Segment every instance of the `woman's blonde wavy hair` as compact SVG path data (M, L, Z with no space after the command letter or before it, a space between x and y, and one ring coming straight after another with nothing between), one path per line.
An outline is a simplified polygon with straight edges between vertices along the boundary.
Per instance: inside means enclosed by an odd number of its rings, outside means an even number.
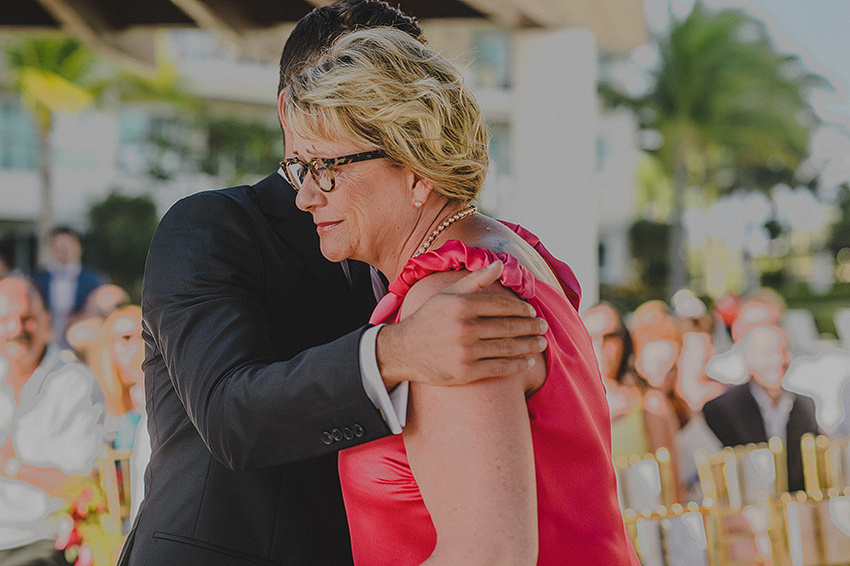
M350 33L340 38L315 65L294 76L285 94L285 118L290 129L298 136L309 140L337 142L344 141L383 150L392 162L408 167L418 176L431 182L438 193L452 200L468 202L476 198L481 190L488 168L487 135L478 103L466 87L458 70L443 57L404 33L391 28L371 28Z

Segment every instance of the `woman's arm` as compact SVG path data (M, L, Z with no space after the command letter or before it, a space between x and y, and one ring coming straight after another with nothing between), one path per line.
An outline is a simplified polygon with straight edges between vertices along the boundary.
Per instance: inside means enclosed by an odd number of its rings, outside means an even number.
M454 564L463 565L531 565L536 563L538 550L537 505L534 458L525 392L538 388L545 378L545 361L542 355L525 375L487 379L467 385L446 387L411 384L411 405L404 439L410 465L437 532L437 543L433 554L424 564L431 566ZM411 289L402 308L402 318L410 314L429 297L462 276L463 272L436 273L420 281ZM499 285L494 285L492 292L512 293Z

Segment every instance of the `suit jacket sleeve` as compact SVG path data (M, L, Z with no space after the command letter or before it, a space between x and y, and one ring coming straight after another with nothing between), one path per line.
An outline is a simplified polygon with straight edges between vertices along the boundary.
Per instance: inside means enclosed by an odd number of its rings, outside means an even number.
M361 329L327 344L296 354L283 352L274 339L277 324L302 325L317 321L279 320L269 314L267 289L263 288L265 263L250 215L230 199L215 193L201 193L176 203L162 220L152 242L147 261L143 295L144 325L147 347L145 372L166 371L187 415L213 455L228 468L239 469L275 465L325 454L389 434L385 423L362 389L358 360ZM338 431L357 422L357 437L327 444L327 431ZM153 421L160 417L155 408L148 411Z

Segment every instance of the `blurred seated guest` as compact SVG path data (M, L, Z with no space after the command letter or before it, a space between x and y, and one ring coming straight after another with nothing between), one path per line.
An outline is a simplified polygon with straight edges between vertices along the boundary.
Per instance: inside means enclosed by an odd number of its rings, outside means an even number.
M138 306L128 305L116 309L104 319L93 316L75 323L68 329L68 340L77 351L81 352L105 396L107 437L112 440L115 448L132 448L135 429L144 407L144 396L141 365L143 357L143 344L141 336L141 310Z
M710 377L707 373L708 362L715 356L715 348L711 339L711 335L703 332L687 332L682 335L682 348L677 362L678 374L676 385L678 396L686 402L692 416L700 411L705 402L718 396L728 389L727 385Z
M102 325L106 318L118 308L130 304L130 296L120 287L113 284L104 284L93 290L89 295L82 310L77 317L76 321L70 324L66 332L66 340L70 347L74 349L81 361L88 364L99 344L99 335ZM107 411L110 411L110 400L107 394ZM105 393L108 389L101 383ZM97 371L94 372L97 378Z
M40 291L52 318L56 342L63 348L69 348L65 335L67 328L81 312L90 293L106 281L101 275L81 264L82 247L79 235L70 227L62 226L54 229L51 234L50 245L52 261L47 267L36 272L33 278Z
M691 330L682 334L682 348L677 364L678 370L677 391L679 395L688 405L690 412L690 420L676 433L676 444L679 454L679 471L685 494L686 500L699 502L703 499L695 458L696 450L705 449L709 454L721 449L722 445L703 419L701 410L705 402L718 396L727 390L728 386L709 377L707 373L707 362L716 354L709 328L700 327L698 331Z
M66 564L64 553L55 549L58 518L50 514L60 507L62 495L77 476L92 476L103 439L104 397L90 371L67 350L61 351L52 343L50 318L36 289L27 279L8 277L0 280L0 353L4 360L0 392L0 502L0 532L0 564Z
M101 303L101 314L111 310L104 320L96 316L91 316L72 325L68 331L68 338L74 348L85 353L89 365L104 393L106 402L105 439L117 450L132 450L130 461L130 478L131 484L129 525L134 518L144 494L144 472L150 458L151 450L147 426L143 380L144 376L141 366L144 356L144 348L141 332L142 313L140 307L133 305L103 308L105 304L113 305L124 300L126 293L115 285L105 285L95 291L90 299L97 295L110 299Z
M104 380L117 385L122 399L122 404L125 410L124 415L125 425L118 429L115 444L116 448L133 448L137 425L145 411L145 398L141 365L144 357L144 348L142 338L141 309L133 304L117 308L104 322L101 331L102 356L99 361Z
M789 392L783 388L782 382L791 358L784 330L780 326L758 325L749 329L740 346L748 374L748 381L732 388L718 397L705 403L703 410L705 421L724 446L733 446L767 441L775 435L786 445L789 491L804 490L802 460L800 444L802 435L806 433L818 434L814 402L811 398Z
M781 326L783 314L786 309L785 301L777 292L769 288L761 288L742 299L738 312L731 326L731 335L734 342L738 342L744 339L750 329L756 326L763 325Z
M81 317L96 317L104 320L117 309L120 307L131 304L131 300L129 294L120 286L113 284L103 284L93 290L87 298L80 314Z
M700 411L705 402L725 392L727 386L706 374L707 363L716 354L716 348L713 342L715 323L704 302L688 289L682 289L673 296L673 314L677 322L681 337L681 349L677 363L678 373L676 388L678 396L686 402L692 415Z
M681 289L673 295L671 302L673 311L672 314L678 325L682 334L689 332L702 332L710 336L714 333L715 321L709 312L704 302L689 289Z
M678 422L672 407L661 392L650 388L645 381L634 372L634 360L633 341L620 313L614 306L605 301L583 313L583 319L590 334L604 380L611 418L612 450L614 458L654 452L659 448L666 447L675 455L674 435L678 427Z
M74 349L81 361L88 364L93 352L98 346L98 335L105 319L118 308L130 304L130 298L125 290L115 284L104 284L93 290L89 295L82 310L68 328L66 332L66 340L70 347ZM109 399L107 399L107 410L109 410Z
M678 393L678 360L681 352L682 342L681 333L666 303L659 300L650 300L637 307L631 318L630 328L635 347L635 367L637 374L653 388L663 393L674 410L678 423L677 429L684 427L690 418L691 413L687 403Z
M132 450L130 461L130 478L131 484L129 525L133 521L144 495L144 473L151 454L150 438L147 429L147 418L145 408L144 375L141 367L144 356L144 346L141 334L142 328L142 314L140 306L126 305L117 308L106 318L99 333L100 353L98 361L103 381L110 383L112 388L120 391L121 403L125 410L122 416L109 420L108 432L116 449Z

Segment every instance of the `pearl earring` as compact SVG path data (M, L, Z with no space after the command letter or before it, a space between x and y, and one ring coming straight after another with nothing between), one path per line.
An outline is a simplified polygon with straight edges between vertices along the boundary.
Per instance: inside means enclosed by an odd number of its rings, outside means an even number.
M419 208L421 207L423 203L422 202L417 200L413 203L415 208Z

